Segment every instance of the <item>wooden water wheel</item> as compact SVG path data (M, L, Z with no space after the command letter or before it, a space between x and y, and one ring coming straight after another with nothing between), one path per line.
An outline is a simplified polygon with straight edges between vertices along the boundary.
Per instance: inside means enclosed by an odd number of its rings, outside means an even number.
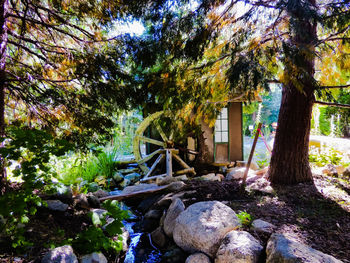
M160 121L165 115L163 111L159 111L150 115L142 121L135 133L135 136L133 142L133 148L135 159L143 172L145 176L140 181L145 181L160 177L181 175L190 173L195 175L194 168L190 167L179 155L179 150L174 148L173 134L174 134L173 130L169 132L165 131L160 125ZM142 154L141 148L146 144L157 146L154 151L146 155ZM153 175L159 165L165 161L166 167L166 173L157 175ZM159 139L152 138L147 132L149 127L154 127L159 134ZM173 169L172 160L176 161L182 169L175 171ZM146 164L150 164L150 167Z

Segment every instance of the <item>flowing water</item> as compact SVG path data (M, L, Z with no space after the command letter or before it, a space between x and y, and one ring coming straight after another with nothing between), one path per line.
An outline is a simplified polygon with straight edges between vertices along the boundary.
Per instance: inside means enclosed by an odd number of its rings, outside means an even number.
M132 228L135 222L124 222L125 227L128 231L130 235L130 241L129 248L124 259L124 263L156 263L161 262L161 252L157 248L153 246L150 236L150 234L136 232L136 234Z

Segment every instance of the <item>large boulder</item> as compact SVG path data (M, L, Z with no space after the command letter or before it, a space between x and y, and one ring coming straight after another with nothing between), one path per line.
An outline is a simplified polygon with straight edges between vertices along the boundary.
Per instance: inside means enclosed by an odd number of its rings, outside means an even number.
M166 214L164 221L164 232L165 232L167 236L172 237L175 224L175 221L179 214L185 210L185 206L181 199L177 198L173 200Z
M197 253L193 254L188 257L187 258L185 262L186 263L211 263L210 258L206 255L202 253Z
M192 253L200 251L205 253L212 257L214 257L223 237L230 231L238 228L240 224L236 213L229 207L217 201L209 201L205 202L199 202L190 206L177 217L173 233L173 237L176 244L184 250Z
M53 249L46 253L42 259L41 263L78 263L77 257L76 256L73 251L73 249L70 245L67 245L59 247Z
M263 246L253 236L247 232L243 231L231 231L224 237L216 255L215 263L229 263L233 262L238 263L255 263L259 261L259 256L263 250Z
M266 250L267 256L267 263L322 263L341 263L341 261L329 255L323 253L319 251L305 245L289 239L282 234L273 234L268 241Z

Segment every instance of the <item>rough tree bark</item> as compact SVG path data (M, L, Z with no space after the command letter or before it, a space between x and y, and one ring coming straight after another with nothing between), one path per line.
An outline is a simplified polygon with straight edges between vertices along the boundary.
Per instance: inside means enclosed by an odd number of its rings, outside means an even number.
M5 97L6 75L5 71L6 67L6 61L7 33L7 26L6 24L8 8L8 0L0 0L0 58L0 137L4 137L5 133ZM0 191L3 192L6 184L6 170L4 166L4 161L1 155L0 158L0 177L1 175L0 181L1 185L0 187Z
M269 179L274 184L288 185L303 182L312 181L312 176L308 158L309 137L312 113L312 108L314 100L314 90L315 90L313 78L315 70L314 67L314 44L317 40L316 23L311 17L305 17L305 13L294 7L288 10L292 37L285 52L285 74L287 77L282 87L282 98L275 140L269 170ZM309 0L308 3L316 8L314 0Z

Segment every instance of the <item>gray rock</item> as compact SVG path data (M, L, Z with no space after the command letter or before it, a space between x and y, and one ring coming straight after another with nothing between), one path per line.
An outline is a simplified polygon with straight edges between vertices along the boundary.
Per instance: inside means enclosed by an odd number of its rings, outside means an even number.
M94 195L92 193L88 193L87 195L87 199L90 207L97 208L101 207L100 206L100 202L98 198Z
M179 214L185 210L185 206L181 199L177 198L178 199L174 199L169 207L164 220L164 232L168 235L166 236L172 237L175 224L175 221Z
M343 173L343 176L348 177L350 177L350 166L346 168Z
M121 183L124 179L123 175L121 173L117 172L113 175L113 179L117 185L118 184Z
M67 210L68 209L68 205L64 203L59 200L47 200L46 203L47 201L48 209L49 209L53 211L59 211L63 212Z
M169 249L168 250L168 251L163 254L162 259L162 263L174 263L185 262L186 258L187 255L179 248L177 247L173 247Z
M89 209L90 207L90 203L89 205L88 199L86 195L87 194L80 194L74 197L74 205L79 208Z
M267 258L266 262L269 263L324 263L341 263L341 261L329 255L323 253L319 251L305 245L289 239L282 234L273 234L268 241L267 248L266 247Z
M99 190L100 188L98 184L99 183L93 182L88 184L87 185L87 191L90 192L95 192Z
M341 174L343 174L345 170L345 167L342 165L336 165L335 167L338 175Z
M144 191L151 190L159 188L159 186L155 184L137 184L139 185L128 186L122 190L121 194L130 194L132 193Z
M101 219L105 217L105 215L108 211L104 209L91 209L91 213L92 212L96 213L99 217Z
M260 169L259 168L259 167L257 163L253 160L252 160L250 164L250 167L249 168L255 171ZM237 161L236 163L237 167L246 167L247 163L247 161Z
M157 178L156 183L157 181L157 184L161 186L170 184L171 183L178 181L187 181L188 179L189 178L185 175L182 175L174 177L170 176L172 177L168 176L170 177Z
M222 177L222 176L217 175L214 173L211 173L204 175L198 178L205 181L219 181L221 182L223 178Z
M338 176L338 173L336 167L332 164L328 164L322 169L322 173L325 174L332 176Z
M90 254L82 256L81 261L81 263L106 263L108 262L105 256L100 252L99 253L95 252Z
M157 202L157 206L163 207L167 207L165 208L169 207L172 201L172 199L173 193L170 193L166 195L160 198L161 199Z
M238 228L240 224L235 212L229 207L217 201L208 201L206 202L199 202L190 206L178 216L175 222L175 227L173 233L173 237L176 244L184 250L191 253L200 251L205 253L210 256L214 257L220 245L222 238L230 231Z
M236 168L231 168L228 172L226 176L226 180L238 180L243 179L246 168L244 167L234 167ZM248 177L254 177L255 175L253 170L249 169L248 172Z
M129 179L125 178L124 179L120 184L119 182L119 186L122 188L125 188L131 185L132 183Z
M73 251L73 249L70 245L67 245L59 247L53 249L46 253L42 259L41 263L78 263L77 257L76 256Z
M260 254L263 250L263 248L259 242L259 241L255 239L252 235L247 232L243 231L230 231L224 238L217 252L216 256L215 263L229 263L233 262L238 263L254 263L258 262Z
M257 219L252 222L252 227L251 225L252 230L256 231L257 232L272 234L273 232L276 228L276 226L270 223L260 219Z
M56 194L53 196L55 196L59 199L72 199L73 195L73 194L72 190L70 186L67 186L63 184L57 184L56 186L55 184Z
M180 181L176 181L176 182L171 183L167 186L167 190L172 192L176 192L182 190L186 184L184 182Z
M108 192L101 189L99 190L97 190L96 192L92 192L94 193L92 194L98 198L101 198L109 196L109 193Z
M125 174L124 179L129 180L130 180L131 183L134 183L138 181L141 177L141 175L137 173L132 173L127 175L126 176Z
M148 219L160 219L162 217L163 213L162 211L158 210L149 210L145 215L144 217Z
M206 255L202 253L196 253L191 255L186 259L185 263L211 263L210 258Z
M122 229L122 234L120 235L122 239L122 248L123 246L122 250L125 252L127 252L129 247L128 244L128 242L130 238L130 234L126 228L124 226Z
M166 236L161 227L156 228L151 234L151 236L153 243L155 243L158 247L162 248L166 246L168 240Z

